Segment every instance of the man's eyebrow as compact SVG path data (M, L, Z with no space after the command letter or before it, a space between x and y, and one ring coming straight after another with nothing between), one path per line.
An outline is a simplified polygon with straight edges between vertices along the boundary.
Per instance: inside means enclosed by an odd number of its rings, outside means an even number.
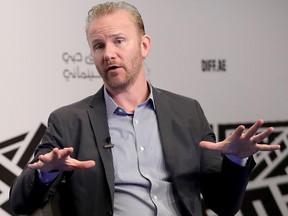
M114 34L113 34L109 36L108 37L108 38L112 38L119 37L119 36L123 37L126 35L122 33L116 33ZM105 40L100 37L96 37L91 41L102 41Z
M125 36L123 33L114 33L116 34L112 34L110 37L112 38L122 36L122 37Z
M103 39L99 38L96 38L92 39L91 43L94 44L96 43L103 42Z

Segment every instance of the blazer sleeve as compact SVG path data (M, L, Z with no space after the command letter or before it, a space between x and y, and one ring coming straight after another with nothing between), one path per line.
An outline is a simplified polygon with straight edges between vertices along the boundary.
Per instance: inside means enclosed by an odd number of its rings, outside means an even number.
M21 214L31 214L37 209L41 207L54 195L56 191L56 187L61 181L63 177L63 173L60 173L56 179L49 184L45 184L40 182L39 173L37 170L31 170L26 166L19 176L15 179L10 188L9 200L11 209L16 213ZM34 154L34 159L30 163L37 161L40 154L44 154L51 151L54 147L63 148L62 141L61 121L57 114L53 112L50 116L48 122L48 128L46 132L43 137L41 144L37 147Z
M240 209L249 179L249 175L255 165L255 162L252 157L249 158L245 167L240 166L233 162L223 155L215 151L205 149L201 149L201 172L200 189L204 199L208 206L212 210L219 215L231 216L236 214ZM211 132L211 128L199 103L196 101L196 106L201 120L200 124L203 132L202 140L213 141L215 142L215 138L213 133Z
M249 179L249 175L255 165L253 157L249 158L245 167L240 166L227 158L228 157L223 156L220 172L205 172L201 174L201 178L200 182L201 188L201 193L207 206L219 215L232 216L236 214L240 209ZM210 152L208 153L205 154L210 154Z

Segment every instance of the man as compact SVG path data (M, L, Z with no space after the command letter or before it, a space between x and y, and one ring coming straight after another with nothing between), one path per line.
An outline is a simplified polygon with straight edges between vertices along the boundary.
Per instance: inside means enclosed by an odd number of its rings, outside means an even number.
M215 137L198 102L194 100L155 88L145 78L144 61L150 51L150 38L145 32L142 18L135 7L124 2L113 3L107 2L93 7L88 13L86 33L92 56L97 69L105 84L96 94L76 103L58 109L50 115L46 134L35 152L35 158L15 181L11 187L10 196L11 207L16 213L30 214L43 205L56 193L58 198L57 203L63 215L108 215L141 216L158 215L162 216L177 215L202 215L200 193L209 207L219 215L233 215L239 210L248 180L248 176L254 165L253 154L259 151L271 151L279 149L279 145L272 146L259 143L273 132L273 127L260 133L256 132L265 123L260 119L250 128L244 132L244 126L239 126L232 135L223 141L215 143Z

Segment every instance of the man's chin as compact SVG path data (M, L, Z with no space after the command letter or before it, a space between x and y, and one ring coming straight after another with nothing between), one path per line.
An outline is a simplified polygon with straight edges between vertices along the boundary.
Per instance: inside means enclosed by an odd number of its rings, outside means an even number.
M118 91L126 89L129 85L129 82L112 81L111 81L111 80L107 82L107 84L109 87L110 88L113 90Z

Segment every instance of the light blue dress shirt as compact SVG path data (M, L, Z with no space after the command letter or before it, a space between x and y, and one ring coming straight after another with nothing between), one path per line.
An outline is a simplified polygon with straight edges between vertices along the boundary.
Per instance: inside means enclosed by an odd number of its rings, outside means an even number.
M107 115L111 142L114 146L112 149L115 177L114 211L113 215L118 216L153 216L157 215L162 216L175 216L180 215L178 208L179 203L173 194L172 184L170 179L170 175L165 165L158 127L153 100L152 91L147 101L137 106L134 113L129 113L115 103L105 89L104 93L107 111Z

